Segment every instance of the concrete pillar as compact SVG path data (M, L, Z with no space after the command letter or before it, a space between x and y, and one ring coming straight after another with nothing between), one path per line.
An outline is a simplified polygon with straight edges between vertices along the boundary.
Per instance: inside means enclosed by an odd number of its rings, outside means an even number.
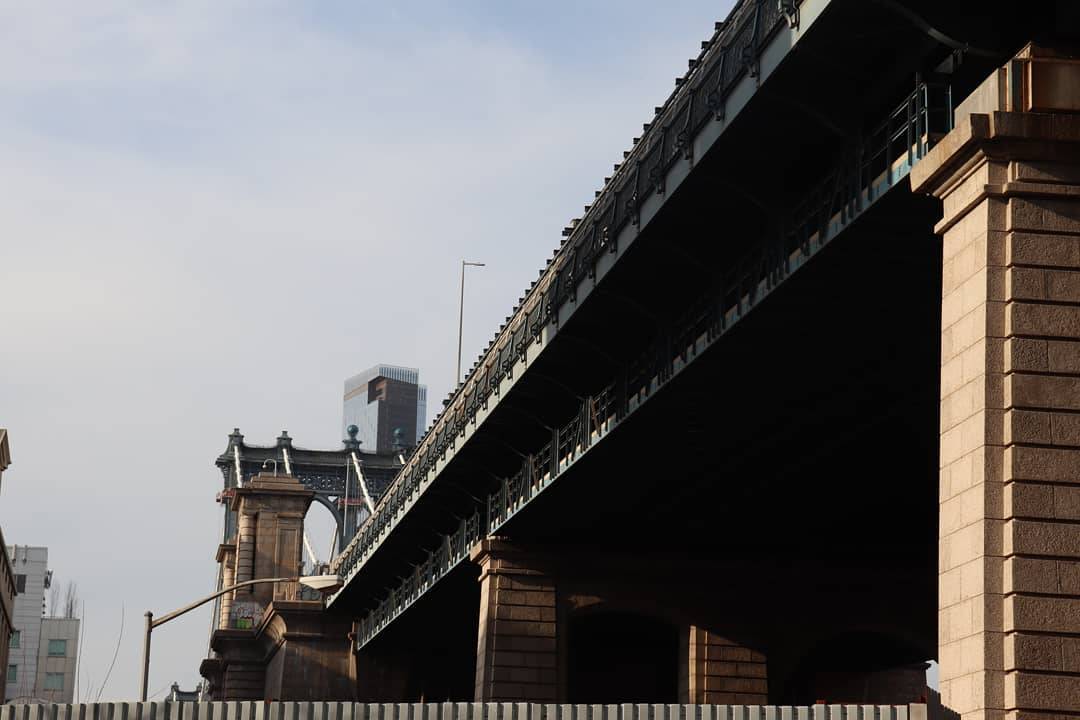
M220 546L218 552L218 561L221 565L222 571L222 588L235 584L236 543L225 543ZM228 592L221 597L218 627L224 629L230 627L230 618L233 601L233 592Z
M472 550L471 559L480 566L481 600L478 635L475 694L475 701L554 702L558 697L558 665L556 605L556 590L554 580L540 568L533 558L499 537L481 540Z
M936 230L943 238L943 271L940 431L939 642L942 701L967 719L1056 717L1075 714L1080 696L1080 461L1080 213L1080 116L1063 112L1080 110L1080 65L1058 61L1030 47L1017 60L990 78L957 112L957 127L912 173L913 188L942 198L945 215Z
M680 650L681 655L679 703L704 704L731 704L764 705L768 703L767 668L765 655L696 626L689 626L683 637Z

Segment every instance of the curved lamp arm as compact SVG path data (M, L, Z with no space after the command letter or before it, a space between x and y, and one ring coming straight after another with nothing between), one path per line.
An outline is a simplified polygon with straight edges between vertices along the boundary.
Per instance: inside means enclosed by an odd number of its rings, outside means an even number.
M264 578L245 581L231 585L185 606L155 619L151 610L145 613L146 622L145 627L141 688L141 700L145 702L147 698L151 632L154 628L191 611L235 589L258 584L292 582L297 582L324 592L333 591L342 585L341 577L333 575L307 576L279 578Z
M246 581L229 586L181 608L154 619L152 612L147 611L145 615L150 618L149 627L154 628L201 606L223 595L236 589L257 584L287 582L298 582L302 579L296 576L289 578L265 578Z

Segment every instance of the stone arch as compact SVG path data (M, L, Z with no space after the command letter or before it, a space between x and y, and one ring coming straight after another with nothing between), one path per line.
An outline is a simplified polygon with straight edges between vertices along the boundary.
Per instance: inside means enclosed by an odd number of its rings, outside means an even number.
M656 615L627 610L601 601L587 603L568 613L566 628L566 690L568 703L650 702L655 703L675 703L679 701L679 666L680 629L677 624Z
M820 638L807 646L794 662L784 681L783 702L803 704L824 701L828 703L852 703L901 704L926 700L926 662L931 654L916 638L901 630L876 627L860 627L842 630Z
M344 548L349 539L345 537L344 520L343 515L337 506L335 502L331 501L330 497L320 493L316 493L313 498L314 502L318 503L327 509L330 513L333 519L335 528L335 535L337 539L337 552Z

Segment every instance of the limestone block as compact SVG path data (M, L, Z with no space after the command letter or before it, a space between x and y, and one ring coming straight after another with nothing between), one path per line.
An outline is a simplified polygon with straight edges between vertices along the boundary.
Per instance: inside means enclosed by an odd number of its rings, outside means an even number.
M1004 450L1004 480L1022 480L1069 483L1080 483L1080 450L1061 448L1010 446Z
M1053 232L1058 233L1080 233L1080 202L1070 199L1032 196L1014 197L1008 202L1006 230L1017 231L1029 231L1037 233Z
M1069 598L1019 595L1012 595L1004 598L1005 632L1030 631L1080 634L1080 598Z

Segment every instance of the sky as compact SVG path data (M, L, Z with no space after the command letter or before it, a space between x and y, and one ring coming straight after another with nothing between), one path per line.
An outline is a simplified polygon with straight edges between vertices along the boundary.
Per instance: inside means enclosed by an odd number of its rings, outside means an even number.
M558 245L564 225L578 215L706 40L732 0L659 3L640 0L275 1L271 0L0 0L0 426L9 428L13 465L3 476L0 522L7 543L48 545L56 583L78 583L85 629L78 697L83 701L137 698L143 612L162 614L213 590L222 513L214 498L223 480L212 464L236 426L251 444L271 444L283 428L303 447L339 448L343 378L379 362L418 367L428 388L431 419L452 385L456 348L459 265L462 258L487 264L470 272L466 289L463 366L471 364ZM155 630L149 692L160 698L173 681L192 688L208 646L209 609Z

